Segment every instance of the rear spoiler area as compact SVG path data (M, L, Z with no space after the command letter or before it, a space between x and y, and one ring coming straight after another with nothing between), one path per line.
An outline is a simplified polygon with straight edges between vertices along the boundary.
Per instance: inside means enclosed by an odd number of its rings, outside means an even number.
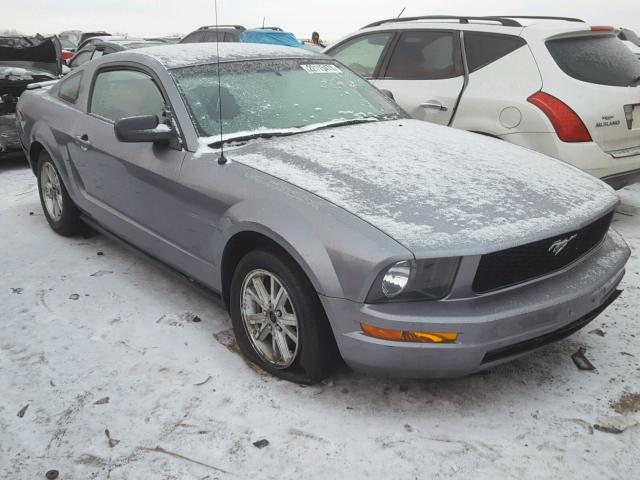
M54 85L59 81L57 80L50 80L48 81L38 82L27 85L26 90L34 90L47 87L50 87Z
M612 26L591 26L585 25L584 28L578 28L569 30L565 30L560 33L552 34L545 39L547 40L556 40L568 38L602 36L617 36L620 30Z

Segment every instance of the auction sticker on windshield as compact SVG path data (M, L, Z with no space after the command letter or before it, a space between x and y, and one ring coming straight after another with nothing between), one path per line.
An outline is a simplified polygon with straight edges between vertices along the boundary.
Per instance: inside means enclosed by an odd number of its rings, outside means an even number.
M311 74L339 74L343 72L340 69L334 65L328 64L307 64L305 65L300 65L304 70Z

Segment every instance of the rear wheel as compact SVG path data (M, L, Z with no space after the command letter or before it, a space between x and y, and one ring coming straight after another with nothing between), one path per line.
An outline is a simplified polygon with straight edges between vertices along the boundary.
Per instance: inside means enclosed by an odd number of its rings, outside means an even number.
M317 294L299 266L285 256L271 250L256 250L249 253L239 262L232 278L230 306L234 331L241 351L248 359L273 375L295 382L310 384L318 382L331 374L339 360L335 341Z
M77 208L69 196L65 187L59 175L58 171L50 157L45 151L40 154L38 165L38 186L40 199L42 207L48 222L52 229L57 233L64 236L71 236L81 232L81 227L80 214Z

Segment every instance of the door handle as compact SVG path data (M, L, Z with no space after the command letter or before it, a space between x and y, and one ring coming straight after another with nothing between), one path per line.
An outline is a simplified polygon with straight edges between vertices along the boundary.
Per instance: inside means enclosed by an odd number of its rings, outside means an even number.
M87 134L84 134L76 136L75 135L76 143L80 146L81 150L86 151L91 147L91 143Z
M437 101L432 100L424 103L420 104L420 107L427 109L433 109L445 112L448 111L448 107L444 106L442 103Z

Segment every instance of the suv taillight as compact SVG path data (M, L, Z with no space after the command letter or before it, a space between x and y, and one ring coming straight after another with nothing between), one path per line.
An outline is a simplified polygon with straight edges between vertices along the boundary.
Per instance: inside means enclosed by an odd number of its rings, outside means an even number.
M561 141L574 143L579 142L591 142L592 138L586 127L578 115L568 106L560 100L553 96L544 92L540 91L528 98L528 101L542 110L551 122Z

